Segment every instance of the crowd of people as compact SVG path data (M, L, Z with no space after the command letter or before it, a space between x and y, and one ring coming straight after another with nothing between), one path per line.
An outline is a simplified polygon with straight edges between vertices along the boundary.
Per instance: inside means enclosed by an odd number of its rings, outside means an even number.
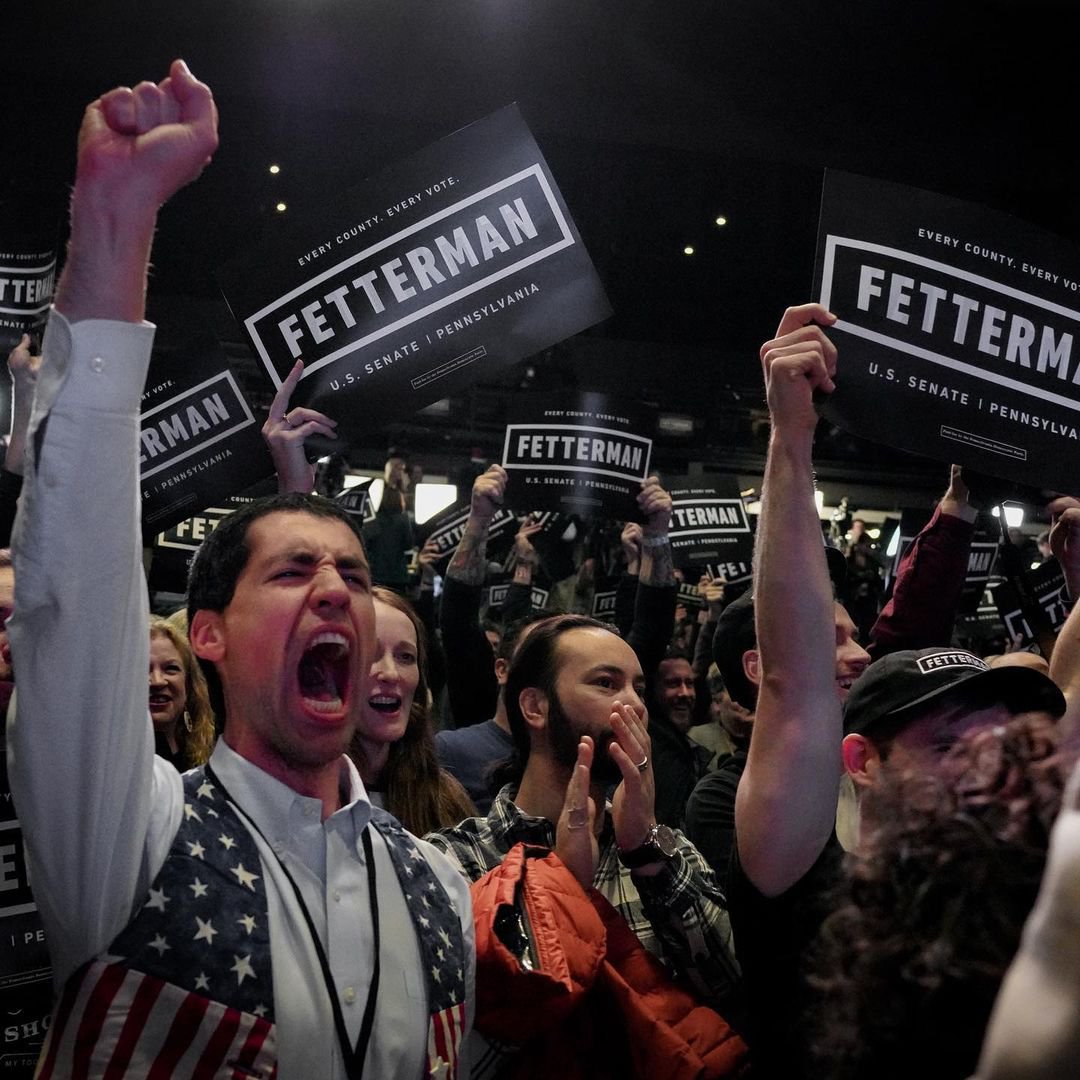
M154 333L144 317L146 275L157 209L206 167L218 144L213 94L178 60L163 81L114 90L88 106L79 137L69 248L39 360L24 339L10 357L17 409L0 489L0 528L13 532L0 560L0 689L8 706L8 766L53 969L57 1001L38 1069L49 1076L530 1077L1063 1077L1080 1070L1077 799L1075 717L1080 705L1080 614L1070 614L1049 657L1013 653L987 660L954 644L954 623L977 515L957 467L931 519L904 553L883 606L876 553L857 528L847 555L827 545L813 496L814 395L831 393L844 370L828 331L837 316L815 303L789 308L760 352L771 426L751 583L740 591L706 574L691 618L670 544L672 499L656 475L641 482L637 521L601 524L524 514L505 561L490 558L491 522L513 496L508 471L493 463L474 478L463 535L444 566L434 545L421 545L412 573L408 462L392 454L379 511L368 525L319 494L303 442L334 431L333 419L290 402L302 364L282 384L262 429L278 472L279 494L244 505L212 531L192 563L185 608L166 619L150 617L137 515L139 406ZM1046 541L1074 598L1080 588L1080 501L1059 498ZM599 576L619 575L610 617L593 617ZM484 603L494 569L506 579L501 601ZM92 547L76 525L96 522Z

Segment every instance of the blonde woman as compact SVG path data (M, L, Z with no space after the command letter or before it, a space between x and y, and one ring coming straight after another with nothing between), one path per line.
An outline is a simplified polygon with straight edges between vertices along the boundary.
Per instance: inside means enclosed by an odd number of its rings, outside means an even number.
M192 653L185 634L173 621L151 616L150 623L149 708L155 735L155 752L170 761L182 772L209 760L216 737L215 722L204 677Z

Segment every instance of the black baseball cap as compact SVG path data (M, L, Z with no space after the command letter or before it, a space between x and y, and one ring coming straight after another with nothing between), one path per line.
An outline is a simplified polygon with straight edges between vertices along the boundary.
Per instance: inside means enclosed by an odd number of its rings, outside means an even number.
M908 716L914 721L928 703L947 696L972 703L1001 703L1015 711L1044 710L1059 718L1067 707L1062 692L1049 677L1032 668L1015 666L990 667L979 657L964 650L934 647L918 650L905 650L892 653L870 664L854 683L844 707L843 726L844 734L857 733L870 735L887 720L890 728Z

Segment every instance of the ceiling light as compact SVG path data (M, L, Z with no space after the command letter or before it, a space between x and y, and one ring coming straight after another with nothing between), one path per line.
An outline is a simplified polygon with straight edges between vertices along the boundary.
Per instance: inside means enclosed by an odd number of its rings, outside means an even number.
M287 204L283 202L278 202L275 207L275 210L280 213L285 212L287 208Z
M1004 506L1006 525L1011 528L1020 528L1024 521L1025 514L1023 506L1006 504ZM993 507L991 512L993 516L1000 518L1000 507Z
M715 224L719 227L724 227L727 223L727 218L721 215L715 219Z
M442 510L454 504L457 499L457 488L454 484L419 482L414 489L414 516L417 524L423 524Z
M684 255L691 256L695 253L695 250L691 245L686 245L683 250Z
M270 174L275 175L279 174L281 170L279 165L275 164L271 164L269 167Z

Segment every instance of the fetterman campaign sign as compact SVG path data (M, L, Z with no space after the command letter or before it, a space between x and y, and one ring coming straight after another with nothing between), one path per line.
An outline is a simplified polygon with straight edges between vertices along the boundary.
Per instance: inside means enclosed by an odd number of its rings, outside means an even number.
M348 433L407 415L476 381L493 363L506 364L560 341L608 316L610 309L594 269L543 158L514 105L442 140L333 201L313 220L225 268L218 274L226 297L275 388L279 386L300 356L307 367L292 399L333 416Z
M711 478L707 481L698 478L680 477L670 479L668 488L673 504L670 535L674 563L678 566L724 563L750 563L753 551L753 534L740 494L738 484L734 477Z
M461 539L470 515L470 502L456 503L441 512L419 529L424 542L433 544L438 552L437 562L441 563L452 555ZM496 539L512 533L517 530L517 519L511 512L503 508L499 508L490 522L487 533L489 555Z
M1000 542L1000 528L995 521L991 527L981 517L974 530L968 551L968 561L964 583L958 603L958 612L969 615L976 610L991 579L995 576ZM907 554L910 543L930 520L930 512L918 509L904 509L901 516L900 535L888 574L894 583L902 558Z
M31 1077L48 1028L52 1005L52 986L51 969L44 931L30 885L25 845L8 782L6 748L0 734L0 1007L2 1042L0 1049L0 1075L7 1077Z
M506 499L517 509L556 509L568 514L636 519L640 516L635 500L642 480L649 475L652 440L637 433L645 429L640 406L595 392L574 391L561 394L519 395L511 406L511 420L506 429L502 465L511 474Z
M1034 570L1025 571L1024 575L1034 595L1034 599L1042 609L1052 633L1057 634L1063 626L1071 609L1063 573L1056 559L1050 559ZM1020 595L1015 585L1006 579L992 588L994 600L1010 639L1023 646L1031 645L1036 639L1033 631L1022 611Z
M139 462L142 502L142 527L146 541L228 496L240 492L273 473L273 464L260 435L261 421L256 418L218 342L207 336L174 351L153 355L142 400Z
M24 331L40 337L54 290L56 264L55 229L44 228L25 222L24 215L13 212L14 207L0 205L0 350L5 354L18 343Z
M218 505L202 509L197 513L171 524L154 538L149 583L151 590L183 593L186 589L187 578L192 559L204 540L214 531L225 517L256 499L277 492L276 478L270 477L241 493L223 498Z
M837 387L821 411L833 422L857 434L898 447L1040 487L1076 490L1080 443L1080 254L1060 239L1017 220L982 207L915 189L829 171L824 185L815 276L815 295L840 318L829 333L840 351Z

